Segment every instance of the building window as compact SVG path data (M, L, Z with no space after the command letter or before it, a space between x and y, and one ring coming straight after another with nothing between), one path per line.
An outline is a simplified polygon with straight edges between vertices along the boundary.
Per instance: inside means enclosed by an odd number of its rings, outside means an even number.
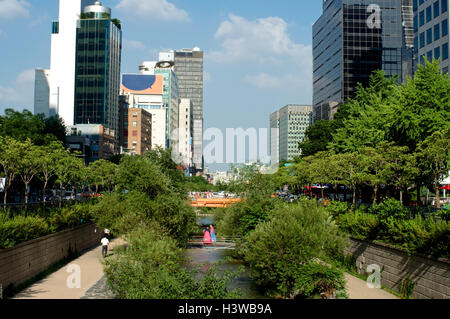
M427 31L427 45L431 44L433 40L432 37L432 28L429 28Z
M434 27L434 41L438 40L440 37L440 24L436 24Z
M432 17L432 7L431 5L427 7L426 10L426 21L427 23L431 21Z
M433 58L433 54L432 56L433 52L432 51L428 51L427 54L427 60L431 62Z
M443 13L447 11L448 9L448 0L441 0L441 13Z
M434 50L434 57L436 60L440 58L440 47L436 47Z
M423 48L425 45L425 34L423 31L420 35L420 48Z
M422 10L419 15L419 25L422 26L425 24L425 20L424 11Z
M439 4L439 0L438 0L434 2L433 6L433 10L434 18L436 18L440 15Z
M132 131L132 136L137 136L137 131Z
M52 21L52 34L58 34L59 32L59 23L58 21L54 21L53 23Z
M135 121L132 123L133 127L137 127L137 124L139 124Z
M442 58L443 56L442 60L447 60L448 58L449 50L448 43L445 43L442 47Z
M443 21L442 24L442 36L444 36L448 35L448 19L447 19Z

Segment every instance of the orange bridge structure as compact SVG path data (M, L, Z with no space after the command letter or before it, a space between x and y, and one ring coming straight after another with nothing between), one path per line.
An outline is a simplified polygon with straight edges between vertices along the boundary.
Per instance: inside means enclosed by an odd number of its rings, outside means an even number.
M235 204L239 202L244 201L244 199L236 198L228 198L224 199L216 198L200 198L193 200L190 204L191 207L195 207L202 208L200 207L215 208L225 208L231 205Z

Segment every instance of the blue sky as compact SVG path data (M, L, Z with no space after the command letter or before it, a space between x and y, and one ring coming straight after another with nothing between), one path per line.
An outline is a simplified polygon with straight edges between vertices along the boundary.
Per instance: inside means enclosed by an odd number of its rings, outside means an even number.
M113 16L121 20L123 31L122 73L137 72L139 63L144 60L155 60L160 50L199 47L205 52L204 127L233 128L268 127L270 113L287 104L312 104L312 76L311 27L320 15L322 1L288 0L269 1L255 0L104 0L103 4L113 9ZM33 109L34 68L49 68L50 58L50 41L51 21L58 18L58 0L0 0L0 114L7 107Z

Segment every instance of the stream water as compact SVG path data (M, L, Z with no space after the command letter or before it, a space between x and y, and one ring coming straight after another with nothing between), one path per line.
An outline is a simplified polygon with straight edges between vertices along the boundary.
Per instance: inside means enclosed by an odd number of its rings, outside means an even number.
M212 246L195 246L187 247L185 251L186 256L190 261L190 266L194 267L197 266L202 265L199 276L206 272L212 265L219 262L218 269L236 271L241 267L245 267L241 262L231 258L233 252L233 248L216 247ZM249 271L246 267L244 273L242 273L231 282L228 287L230 289L240 289L246 299L261 299L265 298L251 279L249 275ZM215 224L212 217L203 217L198 219L199 226Z

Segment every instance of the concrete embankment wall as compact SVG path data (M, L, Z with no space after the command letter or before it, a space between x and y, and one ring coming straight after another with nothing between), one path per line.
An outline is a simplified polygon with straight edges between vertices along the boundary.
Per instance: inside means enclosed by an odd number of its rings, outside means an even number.
M353 239L351 239L351 244L346 250L345 254L351 254L356 260L357 269L360 274L367 274L367 267L372 264L379 265L381 272L381 284L396 291L400 292L407 278L415 284L412 297L416 299L450 299L450 262L446 259L434 259L418 255L410 255L405 251L390 246L382 243L375 243Z
M30 279L46 269L50 266L62 260L68 256L70 252L77 252L79 253L96 245L100 245L100 240L102 236L102 230L93 224L86 224L70 230L67 230L52 234L26 242L20 244L8 249L0 250L0 284L3 290L12 285L16 286Z

